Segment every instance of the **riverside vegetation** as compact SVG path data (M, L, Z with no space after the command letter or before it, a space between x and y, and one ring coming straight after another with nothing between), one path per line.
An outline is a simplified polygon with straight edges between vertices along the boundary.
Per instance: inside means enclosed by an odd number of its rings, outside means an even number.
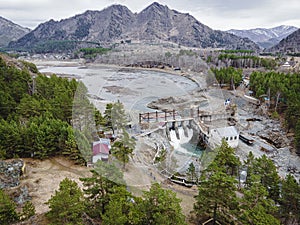
M233 150L225 142L217 149L218 153L214 161L202 174L199 178L198 187L199 191L195 199L194 210L185 219L180 206L180 201L172 191L163 189L159 184L152 184L150 190L143 193L141 197L135 196L126 189L126 183L123 178L122 171L112 163L97 162L90 178L82 178L83 190L79 188L77 183L67 178L61 182L59 188L47 202L50 209L45 218L49 223L56 224L181 224L187 223L198 224L210 220L223 224L299 224L300 198L300 185L290 174L284 179L280 178L272 161L265 156L256 159L250 152L246 161L241 163ZM75 92L79 91L82 96L86 94L86 89L82 83L53 75L49 77L37 73L37 68L33 64L12 61L3 55L0 61L1 108L0 133L0 158L5 159L19 157L30 157L42 159L58 155L65 155L79 163L83 163L89 152L92 138L85 129L77 130L71 126L72 116L72 110ZM5 190L0 190L0 224L11 224L20 220L30 219L34 212L34 207L30 202L24 205L21 212L16 210L16 204L10 199ZM110 111L114 105L108 105L104 116L91 105L87 98L81 98L80 104L93 111L96 119L96 125L111 129L117 129L111 125ZM295 82L295 88L289 88L289 91L275 87L270 92L273 97L280 90L287 99L285 104L294 102L292 93L297 93L299 83ZM239 178L241 169L247 170L246 182L241 183ZM256 82L261 85L252 86L255 92L260 89L265 92L264 82ZM285 76L286 80L283 86L288 84L288 80L293 78L297 80L296 75ZM122 152L125 148L118 143L115 148ZM260 79L260 74L255 74L253 78L254 85L256 80ZM273 82L270 78L269 85L277 82L277 78L274 74ZM116 156L124 159L123 164L127 163L128 157ZM240 77L240 71L234 71L234 76ZM133 153L126 149L127 155ZM125 132L124 138L129 139ZM230 80L222 78L224 82ZM290 129L298 129L291 126Z
M255 71L250 74L250 88L253 92L254 96L263 101L265 101L269 104L268 109L271 114L274 118L282 117L283 121L283 125L288 132L293 132L295 139L294 143L295 151L300 156L300 97L299 93L300 89L300 72L293 72L285 73L272 70L263 72ZM211 69L214 73L218 83L228 85L232 89L237 88L242 81L243 70L241 68L237 69L233 67L225 67L220 69L214 68Z

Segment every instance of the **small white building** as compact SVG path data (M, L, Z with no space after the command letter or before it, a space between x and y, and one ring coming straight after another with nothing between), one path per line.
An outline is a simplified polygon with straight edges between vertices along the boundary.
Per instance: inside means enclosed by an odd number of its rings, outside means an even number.
M223 138L225 139L230 147L234 148L238 147L239 137L239 133L235 127L233 126L227 126L229 127L216 128L211 130L210 136L210 140L214 142L215 145L220 145Z
M287 61L281 66L287 68L291 67L290 63Z

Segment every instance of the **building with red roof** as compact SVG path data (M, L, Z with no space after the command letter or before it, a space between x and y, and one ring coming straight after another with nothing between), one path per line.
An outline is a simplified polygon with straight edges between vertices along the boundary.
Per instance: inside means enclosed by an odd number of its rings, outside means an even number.
M96 163L99 160L106 161L108 160L111 146L110 145L110 140L108 139L100 139L99 141L93 142L92 147L93 154L92 159L92 163Z

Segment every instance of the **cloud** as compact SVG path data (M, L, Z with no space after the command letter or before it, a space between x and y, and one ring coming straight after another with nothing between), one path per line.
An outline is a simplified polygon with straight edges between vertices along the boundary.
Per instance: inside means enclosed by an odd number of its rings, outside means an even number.
M50 19L58 20L70 17L83 12L89 9L100 10L112 3L108 0L84 0L86 1L78 0L71 0L73 1L65 0L12 0L1 0L0 15L9 19L15 22L24 26L28 26L32 28L42 22L45 22Z
M298 15L299 10L299 6L298 0L292 0L288 2L277 0L253 0L249 1L231 0L226 1L216 0L202 0L195 2L194 9L191 10L191 14L195 16L199 21L215 29L225 30L234 28L239 29L245 29L261 27L272 27L283 24L296 26L300 27L300 19Z

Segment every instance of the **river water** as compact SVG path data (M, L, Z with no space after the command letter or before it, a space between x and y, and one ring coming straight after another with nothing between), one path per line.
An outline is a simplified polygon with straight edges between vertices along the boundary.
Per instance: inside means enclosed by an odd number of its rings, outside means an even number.
M89 93L94 104L102 111L107 103L119 101L123 103L127 111L147 112L152 110L147 108L147 104L154 100L164 97L185 95L199 86L196 83L185 77L177 75L156 71L134 69L103 66L80 67L76 66L59 66L55 65L51 66L42 66L37 64L41 73L49 72L57 74L63 74L77 77L85 84L88 89Z

